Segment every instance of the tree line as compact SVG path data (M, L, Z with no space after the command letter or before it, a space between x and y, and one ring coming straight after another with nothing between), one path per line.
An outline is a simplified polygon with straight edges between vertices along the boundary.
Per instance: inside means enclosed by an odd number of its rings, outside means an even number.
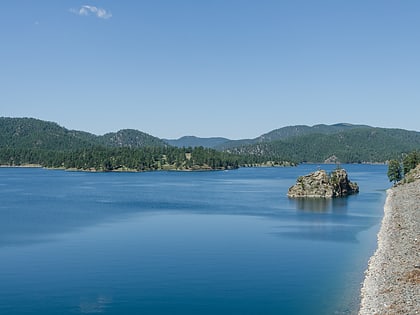
M19 166L27 164L39 165L48 168L56 168L99 171L122 171L126 170L137 171L166 170L204 170L235 169L241 166L253 166L265 163L266 159L253 156L238 155L201 147L189 148L161 147L127 148L128 147L112 148L98 146L69 150L55 150L15 148L4 148L0 149L0 164L10 166ZM282 161L271 161L271 165L282 164Z

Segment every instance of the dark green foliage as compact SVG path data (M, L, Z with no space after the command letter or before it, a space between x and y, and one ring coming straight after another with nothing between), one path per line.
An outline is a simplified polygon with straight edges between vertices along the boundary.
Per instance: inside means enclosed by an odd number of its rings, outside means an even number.
M409 180L413 180L408 176L410 171L417 167L420 163L420 152L416 150L405 155L403 159L402 164L397 160L393 160L389 161L388 168L388 177L390 181L394 182L394 184L400 181L404 178Z
M311 126L302 125L288 126L273 130L254 139L231 140L227 142L223 143L216 147L216 149L225 150L235 148L240 146L253 145L261 143L265 143L275 141L284 141L288 139L316 134L323 135L328 135L348 131L354 129L365 128L369 128L369 126L340 123L341 124L328 125L322 124Z
M164 141L140 131L127 129L119 131L115 133L109 133L102 136L97 136L86 132L69 130L60 126L56 123L39 120L31 118L8 118L0 117L0 146L18 148L22 147L52 150L63 150L76 149L96 146L117 147L124 147L139 148L149 146L154 146L166 147L167 145Z
M102 136L99 136L98 139L99 143L105 146L114 147L128 147L132 148L151 147L166 147L167 145L164 141L160 139L140 131L131 129L125 129L119 131L115 133L108 133Z
M335 133L327 134L310 134L288 138L281 140L236 147L226 151L238 154L249 154L259 156L264 156L271 159L293 161L298 163L305 162L322 162L334 155L342 163L383 162L400 157L402 153L406 153L420 148L420 133L416 132L397 129L389 129L366 127L359 126L358 128L353 128Z
M89 137L80 137L75 133L64 128L53 122L48 122L31 118L6 118L0 117L0 148L17 148L53 150L62 150L75 149L92 146L92 142L87 139Z
M121 148L93 147L89 148L65 151L60 151L37 149L0 149L0 164L4 165L17 166L27 164L37 164L45 167L84 170L109 171L125 171L129 170L134 171L167 170L222 169L233 169L238 168L241 162L241 158L230 154L200 147L192 149L182 149L170 147L147 147L139 149Z
M228 143L241 144L221 152L202 147L174 148L162 140L140 131L127 129L99 136L80 131L67 130L55 123L29 118L0 118L0 163L8 165L38 164L50 167L60 167L80 169L113 170L192 169L213 169L234 168L239 166L282 165L285 160L293 163L310 162L323 162L331 157L342 163L383 162L394 159L400 159L402 155L414 151L406 156L403 162L405 174L419 162L420 133L398 129L388 129L348 124L305 126L292 126L275 130L252 140L242 140ZM220 138L211 138L218 141L224 140Z
M415 168L419 163L420 165L420 152L418 151L413 151L405 156L403 159L403 167L404 175L408 174L410 171L411 170Z
M192 170L207 169L227 169L236 168L242 165L253 165L268 161L265 157L259 157L251 155L238 155L201 147L178 148L172 147L161 140L139 131L127 129L116 132L98 136L85 132L68 130L54 123L30 118L0 118L0 164L4 165L17 166L27 164L37 164L46 167L85 170L109 171L124 170L142 171L166 169ZM282 161L272 159L271 164L276 165L282 165Z
M396 183L402 179L402 168L400 162L397 160L390 160L388 166L388 170L387 175L389 179L389 181Z
M341 123L342 124L327 125L323 124L315 125L311 127L303 125L291 126L276 129L257 138L256 137L257 142L263 142L279 140L283 140L294 137L303 136L314 134L322 134L327 135L342 132L348 131L353 129L364 128L368 126L347 124Z

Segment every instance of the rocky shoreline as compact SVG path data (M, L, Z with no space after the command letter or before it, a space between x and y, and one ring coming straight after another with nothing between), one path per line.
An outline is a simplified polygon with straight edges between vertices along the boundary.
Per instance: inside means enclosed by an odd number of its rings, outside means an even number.
M370 260L361 292L361 302L359 315L375 315L420 314L420 179L419 172L412 178L411 182L396 186L387 191L387 197L384 209L384 215L378 237L378 248Z

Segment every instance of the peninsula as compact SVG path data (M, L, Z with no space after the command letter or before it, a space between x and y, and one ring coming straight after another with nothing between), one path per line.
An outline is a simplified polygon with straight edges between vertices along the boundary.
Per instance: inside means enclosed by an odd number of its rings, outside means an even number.
M388 314L418 314L420 309L420 237L419 233L420 221L420 165L406 176L405 183L395 186L387 191L387 197L384 209L384 215L378 237L378 248L370 260L361 292L361 304L359 315Z

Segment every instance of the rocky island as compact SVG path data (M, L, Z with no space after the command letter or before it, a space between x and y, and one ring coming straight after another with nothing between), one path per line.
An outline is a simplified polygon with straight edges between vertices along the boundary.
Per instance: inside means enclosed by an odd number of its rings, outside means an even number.
M295 185L289 188L288 193L288 197L293 198L327 198L344 197L348 195L354 194L359 192L359 188L357 184L350 181L347 174L346 169L338 168L329 174L324 170L320 170L304 176L299 177Z

